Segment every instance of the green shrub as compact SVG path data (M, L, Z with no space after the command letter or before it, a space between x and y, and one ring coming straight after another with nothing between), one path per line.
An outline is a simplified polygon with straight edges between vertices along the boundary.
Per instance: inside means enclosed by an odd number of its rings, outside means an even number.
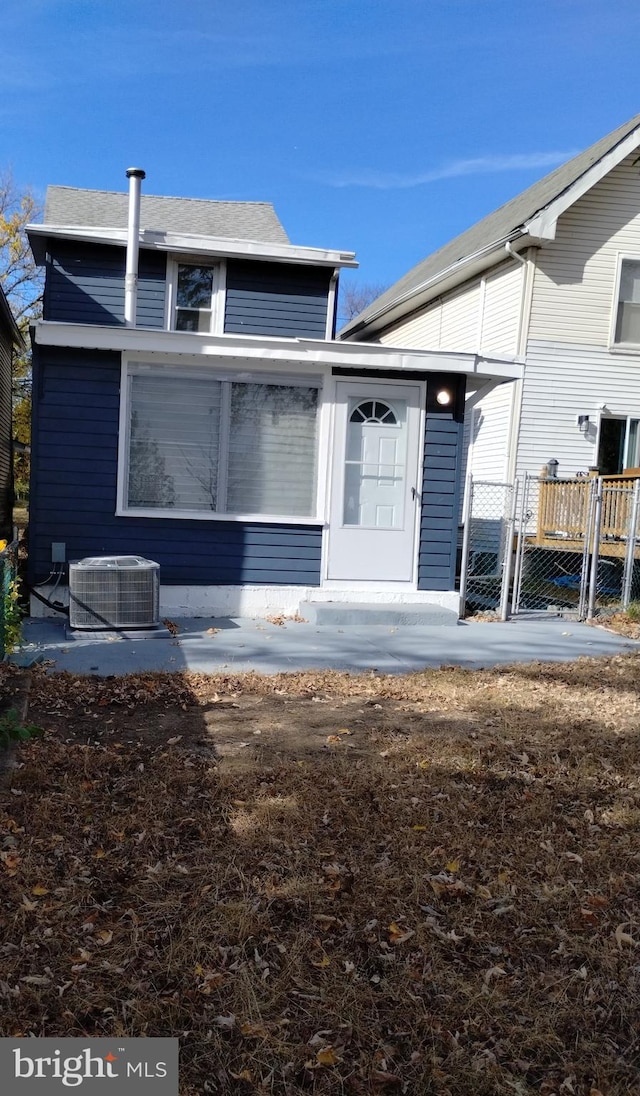
M0 748L7 748L12 742L19 741L28 741L34 738L42 736L43 732L42 728L32 724L23 724L16 709L12 708L0 715Z
M19 601L19 580L14 577L9 580L4 589L3 610L4 617L2 633L4 651L10 653L20 644L22 636L21 622L23 613Z

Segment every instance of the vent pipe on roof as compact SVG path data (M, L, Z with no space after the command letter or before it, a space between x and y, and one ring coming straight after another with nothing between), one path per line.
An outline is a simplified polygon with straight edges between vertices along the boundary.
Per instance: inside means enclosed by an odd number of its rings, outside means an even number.
M124 317L126 326L135 328L136 318L140 214L141 181L145 178L145 171L139 168L129 168L126 173L129 183L128 225L126 260Z

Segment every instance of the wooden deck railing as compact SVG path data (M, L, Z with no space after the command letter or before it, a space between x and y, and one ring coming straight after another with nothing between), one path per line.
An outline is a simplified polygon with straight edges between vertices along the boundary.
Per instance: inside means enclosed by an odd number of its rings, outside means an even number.
M536 535L536 541L540 543L558 540L584 540L588 522L589 499L593 480L588 477L570 480L550 479L540 481ZM627 536L631 512L633 483L636 476L628 475L602 477L603 496L601 530L601 539L619 540Z

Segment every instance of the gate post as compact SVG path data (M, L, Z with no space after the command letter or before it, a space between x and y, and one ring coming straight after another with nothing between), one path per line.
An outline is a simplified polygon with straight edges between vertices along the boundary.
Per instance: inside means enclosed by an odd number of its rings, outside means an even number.
M509 517L506 522L506 542L505 553L506 557L504 561L500 608L500 618L503 622L509 619L509 598L510 584L513 566L514 544L518 488L517 478L512 485L512 499Z
M587 612L587 620L592 620L595 616L595 608L597 592L599 554L602 517L603 494L602 477L598 477L597 481L593 525L592 551L589 578L589 592Z
M634 483L632 499L631 517L627 535L627 549L625 559L622 598L622 609L626 612L631 601L633 575L635 559L636 537L638 514L640 506L640 479L636 479Z
M521 499L520 514L518 525L512 599L511 608L511 614L516 615L519 608L520 595L522 578L522 566L528 516L527 510L528 502L530 473L525 473Z
M473 499L473 478L470 473L466 482L463 509L464 517L460 582L460 615L463 619L465 615L466 595L468 571L471 524Z

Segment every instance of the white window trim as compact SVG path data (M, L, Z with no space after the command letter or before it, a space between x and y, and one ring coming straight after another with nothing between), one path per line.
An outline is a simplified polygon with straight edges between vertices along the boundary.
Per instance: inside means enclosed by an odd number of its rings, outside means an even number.
M615 337L617 322L619 299L621 284L622 265L624 261L628 261L640 263L640 253L616 252L616 274L615 278L613 300L610 317L609 343L608 348L611 353L640 353L640 343L628 343L616 342Z
M211 326L208 332L193 332L189 334L210 335L224 334L224 318L226 294L226 275L227 265L224 259L209 259L191 256L171 256L167 262L167 285L165 315L165 329L176 332L177 292L178 266L187 265L204 266L213 268L213 279L211 305Z
M196 521L250 522L258 524L327 525L326 510L328 504L327 471L329 463L330 424L331 406L327 391L330 370L319 367L312 375L306 376L300 373L274 372L268 363L256 363L250 360L234 364L235 368L230 369L225 361L203 364L201 358L160 360L159 355L151 361L149 355L141 354L122 358L121 369L116 508L115 513L117 517L168 519ZM316 495L315 513L305 516L281 514L229 514L206 511L180 510L173 508L130 508L126 504L129 462L129 414L132 376L146 373L165 374L198 377L208 376L223 381L231 381L280 384L288 386L318 387Z

